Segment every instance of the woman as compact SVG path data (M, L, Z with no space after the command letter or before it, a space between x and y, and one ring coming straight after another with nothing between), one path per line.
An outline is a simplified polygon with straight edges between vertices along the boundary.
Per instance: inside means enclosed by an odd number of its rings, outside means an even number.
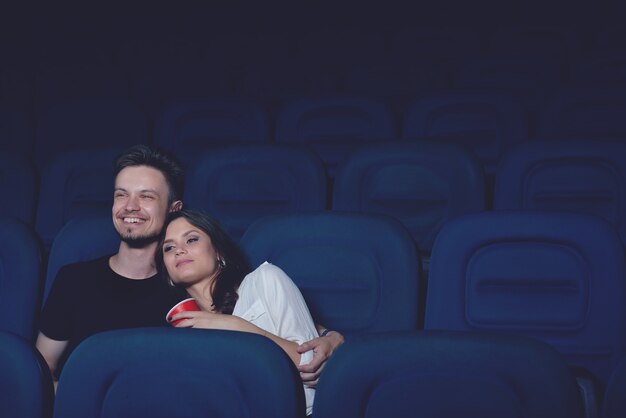
M175 326L183 327L232 330L256 333L268 337L282 348L297 366L310 362L313 356L312 350L301 354L297 352L297 346L318 336L316 328L300 291L286 274L279 268L266 262L251 272L242 251L212 217L199 211L182 210L170 213L162 235L158 257L161 267L165 267L166 278L174 285L184 287L195 300L202 310L181 312L167 319L171 321L182 320ZM314 393L314 389L305 386L307 415L311 414Z

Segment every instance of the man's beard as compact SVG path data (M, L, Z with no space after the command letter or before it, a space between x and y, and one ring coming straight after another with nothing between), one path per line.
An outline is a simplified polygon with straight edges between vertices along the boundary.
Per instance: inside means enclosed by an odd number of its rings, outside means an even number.
M134 235L130 233L126 233L118 232L120 237L121 241L125 242L129 247L134 248L142 248L147 246L153 243L158 241L160 235L155 233L148 235Z

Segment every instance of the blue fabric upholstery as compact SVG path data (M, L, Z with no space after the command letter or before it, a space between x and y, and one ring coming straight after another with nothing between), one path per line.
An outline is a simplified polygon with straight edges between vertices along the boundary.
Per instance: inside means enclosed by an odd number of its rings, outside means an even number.
M326 205L326 179L322 162L315 153L305 148L286 145L249 145L216 149L205 153L197 159L187 174L185 204L191 207L205 210L215 216L235 239L239 239L251 223L262 216L307 211L323 210Z
M602 418L622 418L626 416L626 357L624 357L614 369L608 382L602 406Z
M418 417L422 418L465 417L495 418L508 417L531 418L582 418L575 380L555 351L545 344L527 338L475 333L421 332L417 333L391 333L356 336L347 340L330 358L320 378L314 408L315 418L357 418Z
M268 339L252 333L209 330L163 328L142 328L102 333L92 336L79 345L69 358L60 378L53 415L60 418L201 417L244 417L291 418L304 415L304 395L301 381L291 360L279 347Z
M385 213L396 217L408 228L421 251L429 252L433 241L442 224L447 220L457 215L485 210L485 198L483 172L479 162L470 154L454 146L423 141L390 143L363 147L351 154L339 170L334 185L333 209L367 213Z
M601 216L614 226L620 235L622 242L626 242L626 143L613 141L556 141L544 142L534 141L520 144L504 156L498 170L494 198L494 209L519 209L558 210L589 213Z
M94 217L110 215L114 185L114 181L112 173L114 161L124 148L108 147L100 149L84 149L62 152L50 160L43 169L40 188L36 224L36 230L48 249L56 235L65 223L72 219Z
M54 395L52 380L48 367L42 357L34 348L32 344L18 336L0 331L0 345L2 352L0 359L0 410L4 418L49 418L52 413L52 407Z
M512 145L522 141L528 137L528 118L520 103L509 96L503 94L462 91L452 91L433 94L418 99L411 104L404 120L402 137L410 139L428 139L453 142L472 150L481 161L487 174L493 174L501 154Z
M592 375L597 383L605 383L617 356L626 346L626 269L621 241L610 224L592 215L562 212L520 211L494 211L460 217L447 223L439 233L432 251L424 328L430 329L499 331L527 335L551 344L563 355L568 364L580 370L581 375Z
M32 340L35 334L37 315L39 311L39 303L41 296L41 273L42 263L39 244L33 230L22 223L12 218L0 218L0 270L0 323L0 330L16 334L28 340Z
M269 141L270 136L268 115L259 103L252 99L240 97L210 97L212 98L178 100L170 102L158 113L155 124L153 144L178 155L184 161L188 161L200 151L219 145L226 145L241 142L248 142Z
M74 219L67 222L56 236L51 248L48 261L44 294L44 303L50 291L59 269L65 265L77 262L90 260L116 252L119 247L120 239L113 225L111 216L79 219Z
M280 267L291 277L302 292L315 321L346 333L370 331L413 330L417 328L419 274L417 264L416 249L410 235L400 222L388 216L333 212L320 212L262 218L253 224L242 237L241 245L248 255L253 266L268 261Z
M391 111L386 104L372 99L343 97L329 97L316 99L298 99L285 104L277 116L275 137L277 141L306 144L312 146L319 154L327 168L329 175L333 177L336 167L346 156L355 147L376 141L388 141L396 138L396 131Z

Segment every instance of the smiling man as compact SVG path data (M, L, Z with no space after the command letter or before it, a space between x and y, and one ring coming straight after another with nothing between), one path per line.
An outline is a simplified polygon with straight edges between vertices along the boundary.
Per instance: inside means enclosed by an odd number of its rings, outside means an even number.
M114 174L114 188L112 212L113 223L120 237L119 252L95 260L68 265L59 270L41 315L40 330L36 345L57 380L66 358L81 341L96 333L115 329L156 326L167 326L165 318L167 311L187 294L182 290L169 286L166 281L157 271L155 257L159 237L168 212L181 210L184 181L183 170L176 160L164 153L144 145L139 145L129 149L117 159ZM323 336L302 344L298 349L301 353L313 349L314 357L312 362L300 368L301 375L306 384L315 385L325 362L332 353L343 341L343 336L335 331L329 334L326 330Z
M112 209L112 221L120 237L118 253L90 261L64 266L58 273L41 315L40 330L36 345L57 379L67 356L82 340L95 333L114 329L165 325L164 315L182 296L180 291L167 285L157 272L154 258L159 235L168 212L181 209L184 182L183 171L177 162L167 155L146 146L137 146L130 149L117 159L114 174L114 197Z

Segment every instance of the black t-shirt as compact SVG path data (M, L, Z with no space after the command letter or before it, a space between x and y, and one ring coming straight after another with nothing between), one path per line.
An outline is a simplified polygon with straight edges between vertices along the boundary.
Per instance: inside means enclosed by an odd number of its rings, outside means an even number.
M65 266L59 270L43 309L40 322L40 331L51 339L69 342L67 349L61 359L57 373L59 373L67 357L80 342L89 336L99 332L125 328L160 326L167 325L165 317L169 309L186 296L183 292L168 285L165 280L158 274L147 279L135 280L118 275L108 265L109 256L91 261L78 263Z

